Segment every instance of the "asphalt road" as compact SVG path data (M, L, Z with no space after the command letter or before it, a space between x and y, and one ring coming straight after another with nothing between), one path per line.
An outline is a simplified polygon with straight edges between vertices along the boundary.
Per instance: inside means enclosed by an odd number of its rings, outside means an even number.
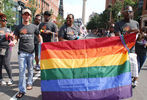
M18 91L18 77L19 75L17 55L17 46L15 46L14 48L13 46L11 61L11 65L13 69L12 72L13 70L13 76L14 84L11 86L0 86L0 100L18 100L15 97L15 95ZM147 75L147 61L145 65L143 68L140 73L138 82L139 82L137 87L134 89L133 90L133 97L125 100L147 100L147 77L146 79ZM22 98L19 100L41 100L42 96L41 98L40 80L40 76L38 75L40 75L38 71L34 71L34 77L35 75L34 80L33 89L28 91L27 91L26 95ZM8 79L7 75L5 70L3 68L3 76L5 81L9 80Z

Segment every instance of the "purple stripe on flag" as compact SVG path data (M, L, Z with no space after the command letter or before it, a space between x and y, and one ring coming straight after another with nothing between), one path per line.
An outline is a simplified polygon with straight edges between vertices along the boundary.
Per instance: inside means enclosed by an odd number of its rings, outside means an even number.
M128 98L132 96L132 89L131 85L126 85L128 86L124 86L110 89L98 91L87 91L71 92L42 92L42 100L115 100L124 99Z

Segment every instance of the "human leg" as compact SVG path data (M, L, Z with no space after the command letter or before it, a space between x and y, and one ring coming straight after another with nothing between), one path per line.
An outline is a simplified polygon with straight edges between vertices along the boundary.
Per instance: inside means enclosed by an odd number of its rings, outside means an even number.
M33 66L32 62L34 59L34 54L28 54L27 58L27 62L28 76L27 85L32 86L33 80Z
M39 59L38 55L39 51L39 44L35 44L35 56L36 66L35 67L36 71L39 71L40 70Z
M9 79L12 79L12 67L10 65L11 52L9 48L8 48L6 52L6 54L4 60L4 66L8 75Z
M146 56L142 55L140 58L140 71L143 66L145 62L146 58Z
M19 89L20 93L25 93L26 91L26 77L25 73L26 69L26 53L22 52L18 55L19 69Z
M1 56L0 54L0 85L6 85L6 82L3 80L2 71L3 64L4 56Z

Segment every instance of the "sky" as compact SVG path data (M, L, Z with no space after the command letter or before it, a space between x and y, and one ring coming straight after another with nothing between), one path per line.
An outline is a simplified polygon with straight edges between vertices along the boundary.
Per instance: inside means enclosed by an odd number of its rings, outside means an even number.
M77 17L78 18L82 18L82 12L83 4L83 0L63 0L64 14L64 18L66 18L67 14L74 14L76 20ZM88 22L89 17L92 13L93 12L99 13L99 14L103 12L105 8L105 1L107 0L87 0L86 5L86 11L85 18L85 22Z

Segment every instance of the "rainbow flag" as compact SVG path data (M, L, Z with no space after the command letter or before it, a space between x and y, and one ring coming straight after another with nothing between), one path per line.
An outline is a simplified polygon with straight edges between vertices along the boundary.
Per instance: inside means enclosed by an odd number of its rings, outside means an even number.
M116 100L121 99L128 98L132 96L131 77L130 66L127 47L130 48L134 46L135 42L136 34L132 34L126 35L121 40L120 37L103 38L91 39L79 40L67 41L47 43L42 43L41 56L41 83L42 99L45 100ZM124 39L124 42L120 41Z

